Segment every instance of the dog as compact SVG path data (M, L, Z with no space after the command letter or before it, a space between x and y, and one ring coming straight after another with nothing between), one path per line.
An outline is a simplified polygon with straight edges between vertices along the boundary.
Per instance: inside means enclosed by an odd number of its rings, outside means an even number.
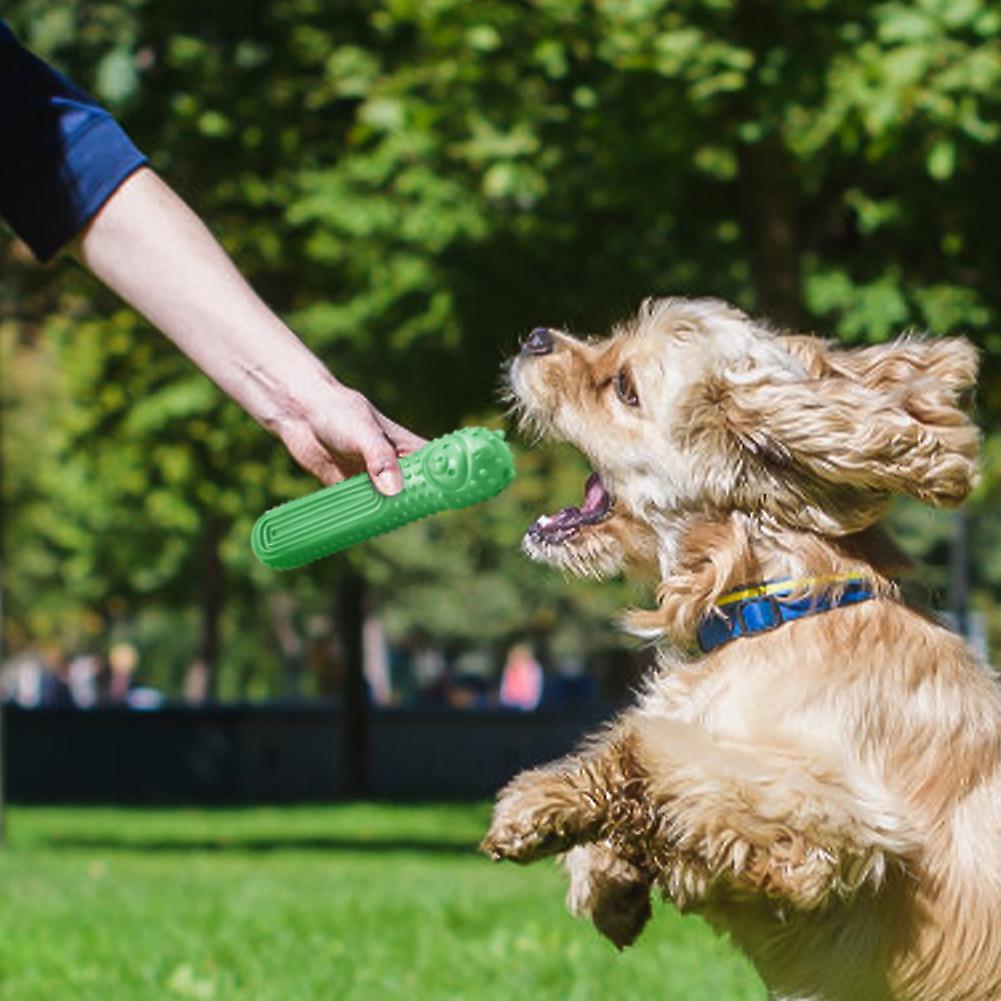
M984 1001L1001 998L1001 693L995 675L960 638L902 600L895 580L904 560L878 524L892 498L903 493L944 508L960 503L975 485L979 434L967 411L977 369L977 351L962 338L918 338L850 350L811 336L780 333L718 300L652 299L607 338L587 341L547 327L532 331L508 370L519 419L540 434L573 443L594 465L582 505L538 518L524 537L528 555L572 573L605 576L624 570L657 575L656 608L626 613L626 627L657 645L657 666L634 705L565 759L522 773L500 792L482 848L494 859L524 863L559 854L571 878L567 904L621 948L635 940L650 917L655 891L684 911L698 913L751 958L773 999L812 1001Z

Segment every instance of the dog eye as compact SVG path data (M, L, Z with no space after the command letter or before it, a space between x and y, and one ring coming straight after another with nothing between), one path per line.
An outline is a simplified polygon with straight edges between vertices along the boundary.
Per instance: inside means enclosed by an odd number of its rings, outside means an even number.
M639 407L639 400L637 392L631 376L625 369L621 369L613 378L613 385L616 393L620 401L626 405L632 407Z

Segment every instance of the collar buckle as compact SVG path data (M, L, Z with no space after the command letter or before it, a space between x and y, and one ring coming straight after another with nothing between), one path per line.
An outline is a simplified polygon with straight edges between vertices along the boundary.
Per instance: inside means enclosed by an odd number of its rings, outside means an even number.
M785 620L780 603L774 595L767 594L759 597L738 603L736 607L736 618L742 634L749 635L770 631L783 624Z

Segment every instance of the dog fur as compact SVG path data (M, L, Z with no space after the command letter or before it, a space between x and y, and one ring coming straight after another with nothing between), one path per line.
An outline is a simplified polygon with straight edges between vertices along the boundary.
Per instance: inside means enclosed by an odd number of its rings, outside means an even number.
M603 340L587 341L554 331L548 353L523 352L511 366L510 383L520 417L540 433L571 442L588 456L614 500L608 517L552 543L538 533L525 536L530 555L572 572L606 575L632 566L657 570L657 607L627 614L627 626L658 644L658 668L633 706L570 757L517 776L500 794L483 848L494 858L526 862L561 853L570 878L569 905L620 947L632 943L650 917L650 895L656 890L682 910L699 913L751 957L774 999L806 1001L987 1001L1001 996L1001 695L994 673L956 636L901 601L892 579L902 559L877 524L892 497L906 493L939 507L959 504L975 484L979 434L963 409L976 376L977 354L965 339L911 339L852 351L812 337L779 334L717 300L662 299L645 302L637 317ZM877 597L734 641L701 656L693 651L693 632L727 590L775 578L815 578L846 572L866 579ZM838 587L816 582L803 592Z

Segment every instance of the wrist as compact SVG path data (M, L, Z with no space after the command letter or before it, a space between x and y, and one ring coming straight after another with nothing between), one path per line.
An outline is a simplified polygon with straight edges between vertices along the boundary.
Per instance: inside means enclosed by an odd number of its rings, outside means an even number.
M244 398L240 402L257 422L283 440L303 426L314 426L318 414L329 411L335 397L351 392L325 368L312 354L305 352L305 356L292 366L247 365L243 373Z

